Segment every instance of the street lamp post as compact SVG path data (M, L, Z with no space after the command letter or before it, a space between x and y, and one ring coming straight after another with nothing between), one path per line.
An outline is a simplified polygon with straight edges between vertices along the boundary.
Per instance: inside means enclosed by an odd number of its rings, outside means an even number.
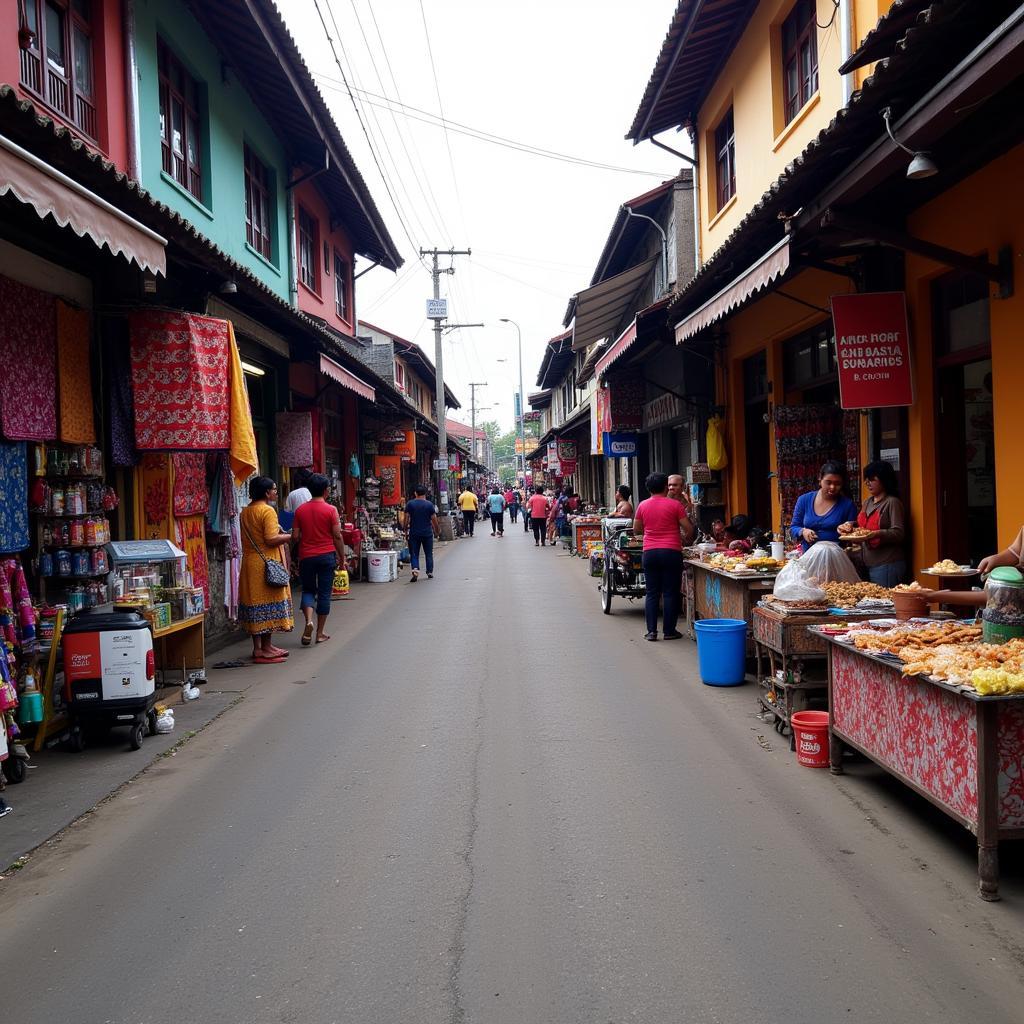
M525 464L525 428L524 424L525 408L525 395L523 387L523 374L521 330L517 322L508 318L499 318L500 322L511 323L517 329L518 349L519 375L519 438L522 451L520 457L523 477L522 481L524 488L526 483Z

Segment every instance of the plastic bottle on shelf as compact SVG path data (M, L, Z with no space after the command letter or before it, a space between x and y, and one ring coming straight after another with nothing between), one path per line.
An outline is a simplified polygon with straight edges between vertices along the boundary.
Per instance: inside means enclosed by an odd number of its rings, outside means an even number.
M54 560L57 575L62 576L70 576L72 573L72 562L71 553L65 549L60 549L55 553Z
M69 535L69 543L74 546L83 546L86 542L86 526L82 519L75 519L69 525L70 530Z
M59 487L54 487L51 491L50 497L51 499L51 511L54 516L62 516L65 511L65 493L63 488Z

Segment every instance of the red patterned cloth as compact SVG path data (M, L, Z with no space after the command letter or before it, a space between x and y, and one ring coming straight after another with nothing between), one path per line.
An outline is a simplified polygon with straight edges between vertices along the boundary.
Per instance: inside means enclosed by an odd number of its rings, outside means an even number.
M7 439L43 441L57 438L56 317L56 299L50 295L4 277L0 277L0 367L0 429Z
M173 311L144 311L131 315L131 354L136 443L139 450L203 451L228 449L230 443L229 360L228 325L226 321Z
M177 453L172 455L173 469L173 513L175 517L185 517L205 514L209 508L209 496L206 486L206 456L201 453Z

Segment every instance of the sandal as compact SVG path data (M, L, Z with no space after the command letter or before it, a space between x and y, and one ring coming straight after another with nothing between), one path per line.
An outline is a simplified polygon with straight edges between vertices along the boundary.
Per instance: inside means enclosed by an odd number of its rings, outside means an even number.
M289 651L272 645L271 647L264 649L271 657L286 658L290 655Z
M325 634L320 636L315 640L316 644L321 644L326 642L331 639L330 635Z
M278 656L267 656L262 655L258 656L253 656L253 664L277 664L284 663L286 659Z
M301 644L306 647L310 646L313 637L314 625L311 621L305 624L305 625L301 639Z

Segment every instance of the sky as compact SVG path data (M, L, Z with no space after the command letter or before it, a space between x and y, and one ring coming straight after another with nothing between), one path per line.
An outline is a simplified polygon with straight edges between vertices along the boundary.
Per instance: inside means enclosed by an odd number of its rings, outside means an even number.
M569 297L588 285L620 204L678 174L680 162L648 143L635 147L625 139L674 13L677 0L517 0L276 0L406 263L397 274L377 267L356 281L357 316L420 345L434 359L434 337L425 306L433 291L428 259L420 260L419 249L471 249L473 254L440 261L456 273L441 275L441 295L449 298L449 323L484 323L484 327L449 331L444 337L443 376L464 407L453 417L470 422L470 382L477 381L478 422L495 418L504 430L512 429L519 370L516 329L499 318L516 320L522 332L523 385L527 394L534 390L546 341L560 332ZM515 146L542 150L588 162L576 163L525 152ZM512 146L479 139L481 132L507 140ZM343 82L343 74L354 93L358 114ZM320 20L326 21L334 50Z

